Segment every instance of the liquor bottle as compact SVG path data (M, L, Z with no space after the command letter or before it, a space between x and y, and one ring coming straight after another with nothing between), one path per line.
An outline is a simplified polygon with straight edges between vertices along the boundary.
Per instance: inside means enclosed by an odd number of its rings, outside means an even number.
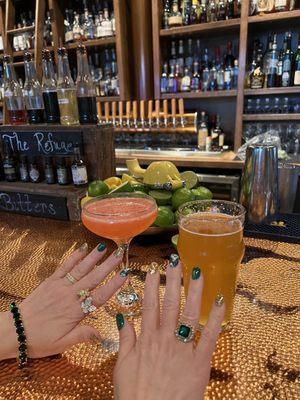
M116 23L114 11L112 11L111 14L111 22L113 35L117 34L116 33Z
M286 49L283 55L282 75L281 86L283 87L287 87L291 85L292 79L292 69L293 53L291 49L291 45L292 37L291 32L287 32L286 36L286 40L287 44L286 45Z
M263 57L263 70L264 70L266 74L269 68L269 64L272 52L273 37L272 34L269 34L268 39L267 47L265 53Z
M250 4L249 11L250 16L255 15L257 12L257 0L250 0Z
M56 163L56 168L57 180L59 185L67 185L69 182L69 177L68 170L66 166L66 162L64 157L60 158L59 158Z
M40 180L40 172L37 164L36 157L35 158L34 156L29 159L29 177L31 182L34 183L38 183Z
M288 11L290 4L289 6L290 1L288 0L275 0L275 11Z
M228 65L225 67L224 74L224 89L227 90L231 90L232 88L232 69L230 65Z
M213 60L212 66L210 70L209 85L210 92L211 91L213 91L217 89L217 71L215 66L215 62Z
M45 180L47 184L55 184L56 182L55 176L54 169L52 161L52 157L46 157L45 166Z
M227 50L224 61L225 67L229 66L232 67L234 66L234 61L235 59L232 53L232 43L233 42L229 41L227 43Z
M180 26L184 25L183 24L183 18L181 12L179 11L178 0L173 0L172 7L168 21L168 24L170 28Z
M196 24L200 22L201 8L200 3L199 5L199 0L192 0L191 12L190 17L190 24Z
M72 15L70 10L66 9L65 14L65 19L64 23L65 27L65 43L69 43L73 42L74 38L74 36L72 26L71 17Z
M165 0L163 12L163 19L162 23L163 29L167 29L169 28L169 24L170 8L170 0Z
M294 84L295 86L299 86L300 84L300 36L299 34L298 46L297 51L295 57L295 65L294 80Z
M112 22L109 17L109 11L107 5L106 6L104 9L104 13L103 20L101 24L102 30L102 37L108 37L113 36L112 23Z
M207 21L207 9L206 0L201 0L201 9L200 22L202 23L206 23Z
M191 6L191 0L183 0L182 5L183 3L182 17L183 15L183 25L190 25Z
M213 0L209 1L209 2L207 14L207 22L213 22L217 21L217 9L216 2Z
M221 55L221 51L219 45L217 48L216 46L215 53L215 64L217 71L221 68L222 64Z
M83 40L82 29L82 27L80 23L80 15L75 12L74 11L73 27L72 25L73 35L73 40L75 41L79 41Z
M177 91L177 82L175 77L174 66L175 65L171 65L170 67L170 71L168 79L168 93L176 93Z
M177 63L175 66L175 80L174 91L175 93L178 92L182 91L182 77L183 79L182 69Z
M77 46L77 65L78 73L76 83L79 115L79 119L81 124L95 124L98 122L96 104L96 92L94 84L90 73L88 64L86 48L84 45L81 44Z
M234 17L236 18L240 18L241 16L241 6L242 0L236 0L234 4Z
M187 51L185 59L185 67L189 68L191 71L193 64L193 41L190 37L188 40L188 42Z
M225 14L226 20L234 18L234 0L227 0L226 6L226 10Z
M74 144L74 159L71 168L73 183L76 186L83 186L87 184L88 183L87 170L86 166L81 156L80 152L80 148L78 144Z
M190 92L191 88L191 74L189 69L188 68L184 68L184 72L181 83L181 92Z
M184 44L183 40L179 40L178 53L178 57L176 63L182 68L184 68Z
M4 153L3 162L4 176L6 181L11 182L17 181L18 177L17 170L17 165L15 156L11 149L10 144L6 141L4 141Z
M283 66L283 61L284 49L282 49L279 53L277 67L276 84L277 87L281 87L282 86L282 82ZM285 49L287 45L286 39L285 37L284 44Z
M194 49L194 60L196 63L197 61L200 67L201 61L201 43L200 39L197 39L196 42Z
M215 151L219 149L219 140L220 136L222 133L222 131L220 127L220 117L218 114L216 117L215 127L212 129L211 134L212 141L211 146L213 151L214 150Z
M208 135L208 128L206 120L206 116L204 111L202 111L201 114L201 120L200 125L198 129L198 149L201 151L205 151L206 145L206 139Z
M202 91L208 91L209 89L210 69L209 71L209 68L208 63L205 63L204 67L202 71Z
M37 77L32 57L32 55L29 51L25 51L24 56L25 81L23 91L25 106L27 113L28 122L32 124L39 124L44 122L44 106L42 90L40 83Z
M202 70L207 66L209 69L209 57L208 48L206 47L203 52L202 59Z
M87 20L86 20L84 29L85 33L86 40L91 40L95 38L94 23L93 19L93 15L89 13L88 16Z
M69 64L67 52L66 48L62 47L58 49L58 70L57 93L60 112L60 121L62 125L75 125L79 124L79 118L77 101L76 90L71 74Z
M42 66L43 70L42 85L42 90L45 109L46 115L46 123L60 123L60 116L58 100L57 93L57 84L52 61L51 53L48 49L43 49L42 54Z
M225 20L226 18L226 8L225 1L223 0L219 0L218 6L217 9L217 20Z
M112 76L111 77L111 82L110 86L111 88L111 96L119 96L120 94L119 80L118 75L117 64L116 62L112 62L111 67Z
M221 65L219 69L217 71L217 89L220 90L224 90L224 76L225 72L222 65Z
M272 53L271 51L269 62L267 74L267 87L275 87L276 85L276 78L277 74L278 62L279 54L277 48L277 36L278 35L274 34L272 48Z
M199 66L198 62L195 61L193 64L193 75L191 81L191 91L194 92L199 92L200 90L200 81Z
M234 66L232 70L232 74L231 79L232 80L231 85L232 89L237 89L238 85L238 81L239 69L238 61L237 58L234 62Z
M169 61L170 66L173 65L175 66L177 62L177 58L176 45L175 41L172 41L171 44L171 54L170 63Z
M53 39L51 22L50 13L51 12L47 11L46 18L44 25L44 35L43 33L44 41L44 45L47 46L53 46Z
M274 0L259 0L257 3L257 12L260 13L266 13L273 12L274 10Z
M265 74L263 70L262 64L262 60L258 58L257 60L253 59L252 65L253 65L252 69L249 75L249 81L248 86L252 89L260 89L264 87L265 79Z
M29 175L28 168L27 159L26 155L22 154L20 157L19 170L20 181L23 182L29 182Z
M4 97L7 110L9 123L13 125L19 125L26 124L27 121L25 107L23 96L22 89L17 79L10 55L4 55L3 59L4 67Z

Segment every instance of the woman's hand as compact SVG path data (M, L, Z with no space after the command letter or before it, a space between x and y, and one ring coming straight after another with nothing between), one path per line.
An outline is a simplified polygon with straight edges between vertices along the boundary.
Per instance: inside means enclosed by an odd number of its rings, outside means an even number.
M90 326L79 324L85 315L81 307L81 300L78 295L79 291L86 289L90 290L94 305L98 307L104 304L122 285L126 280L126 276L122 276L118 273L106 284L96 288L122 261L122 254L117 251L111 255L100 265L94 268L97 262L103 258L106 252L106 246L103 242L89 254L87 254L87 243L75 251L53 275L48 278L29 295L19 306L28 346L28 357L35 358L61 353L68 347L77 343L92 340L97 338L100 340L99 334L96 329ZM0 313L0 359L12 358L18 355L18 343L11 312ZM72 283L66 276L69 272L77 280Z
M121 315L117 315L117 322L120 333L120 349L117 363L114 372L115 396L117 400L129 399L142 400L198 400L202 398L209 380L211 365L211 360L217 339L220 332L225 308L222 297L218 298L212 309L208 322L201 335L201 339L196 346L193 340L187 343L183 343L176 338L174 333L177 326L180 302L182 266L180 262L173 256L167 271L167 282L161 319L160 317L159 290L160 273L154 271L148 272L146 280L145 293L143 304L142 329L140 337L137 339L133 328ZM203 283L203 279L199 268L195 268L192 274L187 301L180 321L196 328L198 324Z

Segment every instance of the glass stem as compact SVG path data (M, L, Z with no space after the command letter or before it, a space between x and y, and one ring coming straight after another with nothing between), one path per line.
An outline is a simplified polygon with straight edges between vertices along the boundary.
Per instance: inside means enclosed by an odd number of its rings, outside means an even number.
M131 271L129 261L129 251L130 241L128 241L128 242L121 245L120 246L124 253L123 256L122 268L128 271L128 277L127 284L130 285L131 283Z

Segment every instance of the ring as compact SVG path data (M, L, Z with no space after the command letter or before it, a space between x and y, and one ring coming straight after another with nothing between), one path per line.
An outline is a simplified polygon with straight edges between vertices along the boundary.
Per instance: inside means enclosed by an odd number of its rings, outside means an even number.
M187 343L193 340L195 335L195 328L191 325L187 323L184 323L179 321L179 322L175 331L175 335L178 340L184 343Z
M74 284L78 282L78 281L74 276L69 273L68 274L67 272L66 277L71 284Z
M78 294L79 298L82 300L81 305L82 310L84 314L89 314L95 311L96 309L96 308L93 304L93 300L91 296L90 295L90 291L86 289L79 291Z

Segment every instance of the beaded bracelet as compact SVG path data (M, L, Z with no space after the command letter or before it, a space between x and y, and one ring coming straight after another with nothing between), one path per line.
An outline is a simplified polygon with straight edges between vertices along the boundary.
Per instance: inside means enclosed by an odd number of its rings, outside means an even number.
M19 344L19 349L18 347L19 352L18 359L18 365L20 369L24 368L27 364L28 359L27 356L27 349L26 338L22 321L20 313L18 307L14 301L10 305L10 310L13 316L14 322L15 328L16 326L16 331Z

